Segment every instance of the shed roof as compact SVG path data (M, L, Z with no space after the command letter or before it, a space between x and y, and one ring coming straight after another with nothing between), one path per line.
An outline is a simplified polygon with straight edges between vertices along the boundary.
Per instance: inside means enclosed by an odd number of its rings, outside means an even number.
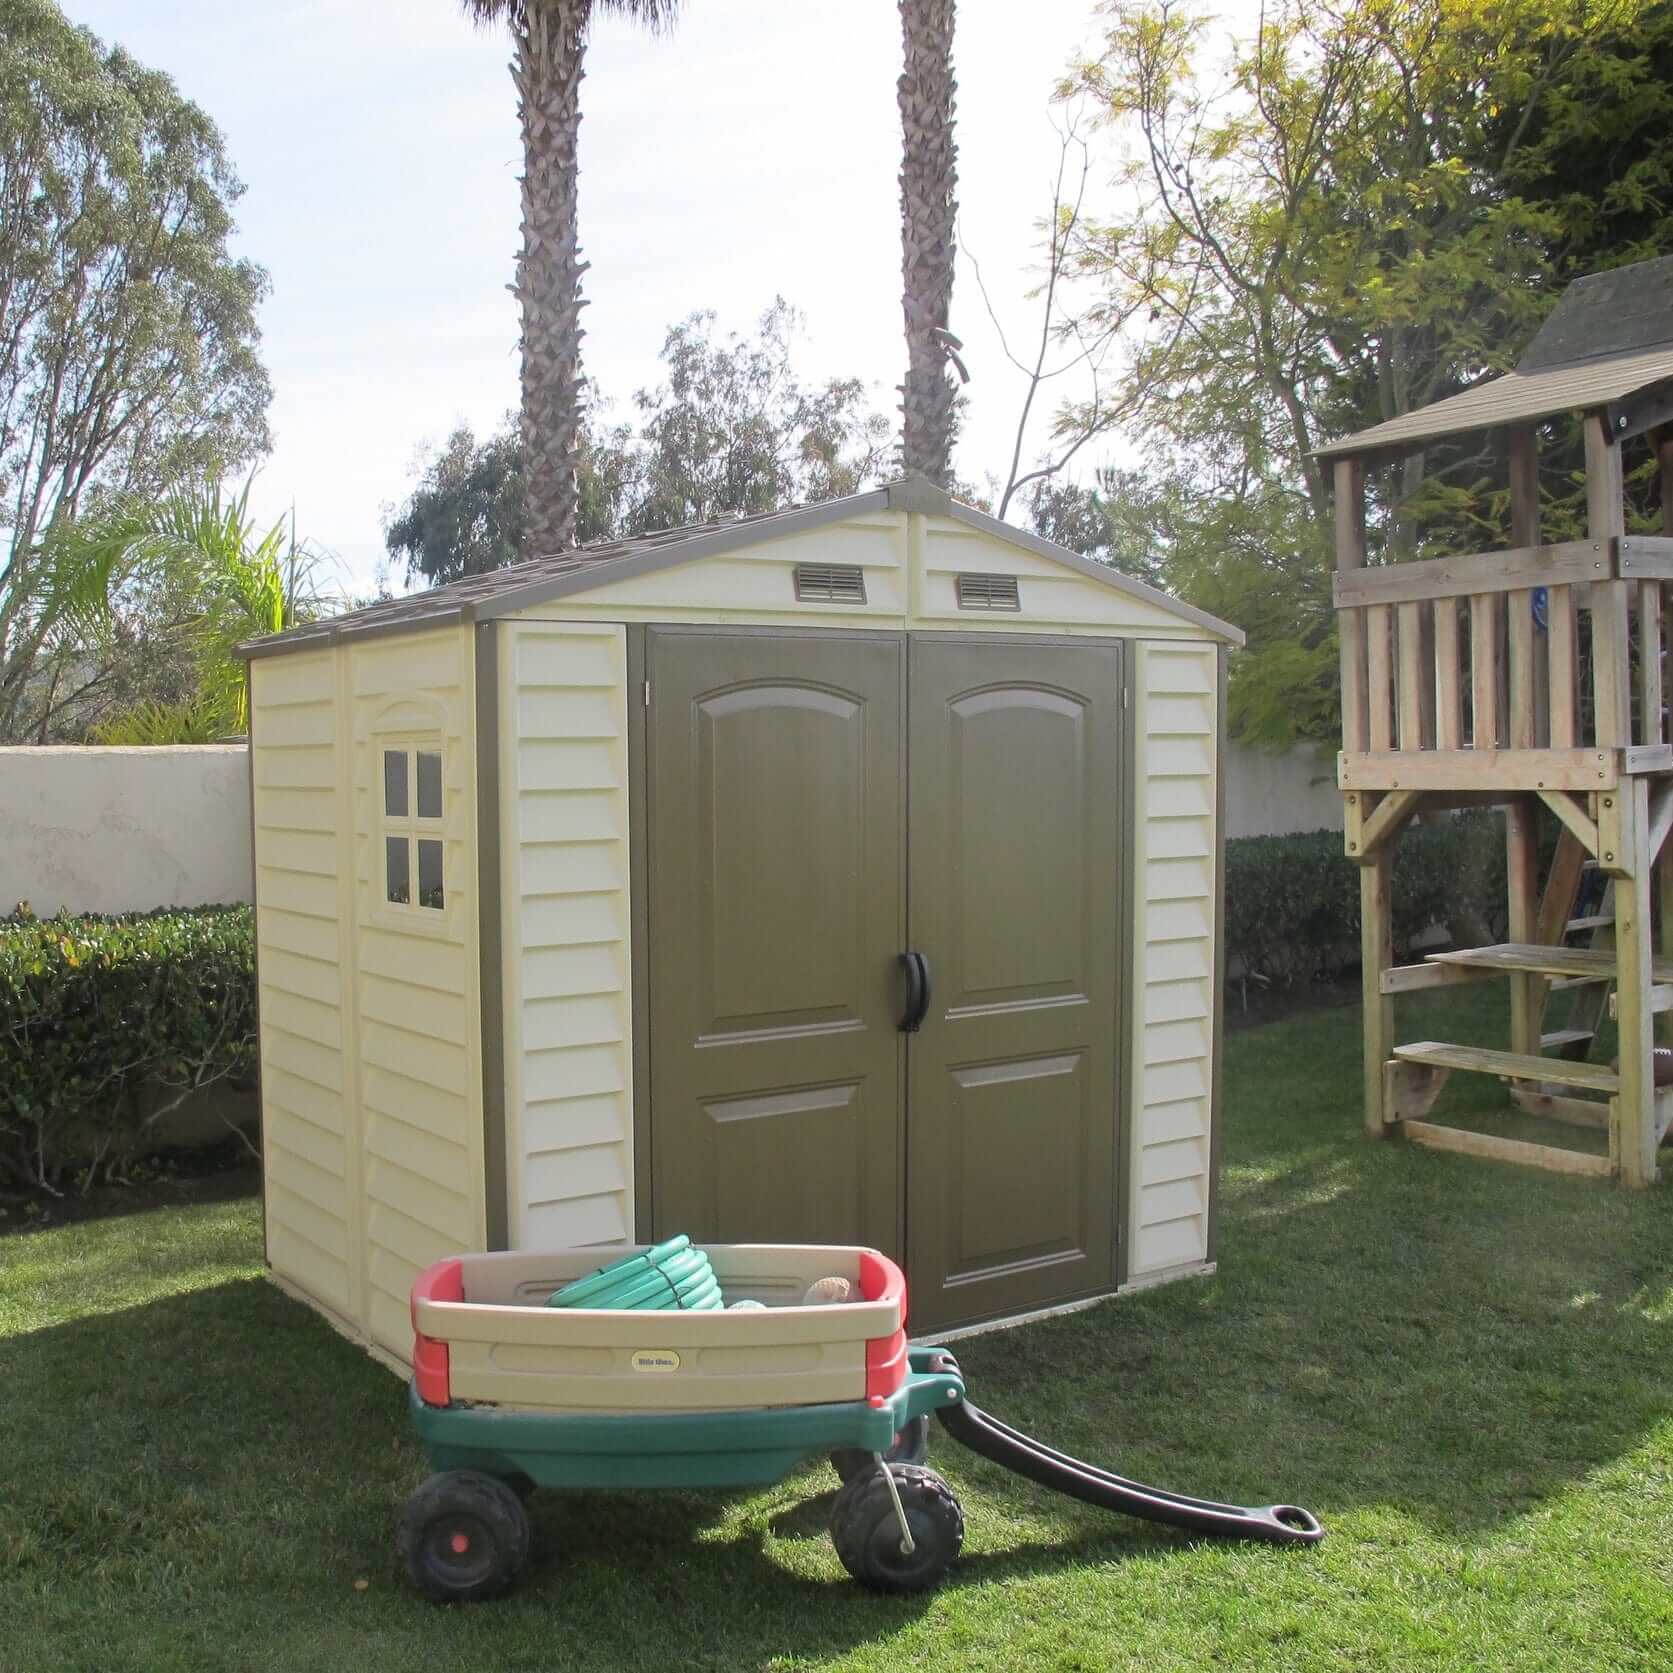
M1245 638L1239 629L1164 592L959 502L921 477L909 477L866 492L774 512L725 517L625 539L598 542L550 556L537 557L422 592L298 626L241 644L239 653L248 658L312 649L369 636L494 619L641 574L882 511L917 511L950 517L1073 569L1117 591L1147 602L1239 646Z
M1514 370L1453 396L1319 447L1316 456L1326 459L1376 452L1407 453L1430 441L1472 430L1533 421L1578 409L1593 409L1644 395L1659 385L1673 385L1673 256L1585 276L1569 286Z

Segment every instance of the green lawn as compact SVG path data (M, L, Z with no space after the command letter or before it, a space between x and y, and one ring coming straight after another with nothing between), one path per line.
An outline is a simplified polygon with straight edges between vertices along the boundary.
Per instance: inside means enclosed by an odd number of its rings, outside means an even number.
M960 1346L978 1403L1083 1456L1185 1491L1247 1501L1297 1500L1323 1515L1330 1537L1315 1551L1203 1543L1053 1498L934 1437L931 1456L960 1492L969 1525L965 1556L939 1594L912 1601L878 1599L848 1583L823 1533L834 1477L822 1466L760 1495L537 1496L534 1558L513 1598L472 1609L436 1609L407 1592L391 1551L396 1508L423 1473L395 1380L260 1278L258 1214L248 1201L142 1215L0 1239L0 1667L39 1673L68 1668L458 1669L1053 1668L1668 1668L1673 1650L1673 1200L1358 1139L1358 1012L1337 1010L1230 1036L1226 1047L1227 1133L1220 1274ZM1503 995L1474 989L1403 1001L1402 1037L1492 1038Z

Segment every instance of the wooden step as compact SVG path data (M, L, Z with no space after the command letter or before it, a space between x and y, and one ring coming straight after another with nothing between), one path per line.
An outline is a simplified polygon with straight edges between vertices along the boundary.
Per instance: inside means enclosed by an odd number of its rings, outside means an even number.
M1428 962L1512 972L1529 972L1561 977L1614 978L1617 957L1615 949L1592 949L1522 943L1506 943L1493 946L1430 954ZM1658 982L1673 982L1673 957L1660 957L1652 961L1653 979Z
M1552 1171L1607 1179L1613 1177L1614 1167L1608 1157L1436 1125L1428 1122L1406 1121L1400 1125L1406 1139L1426 1148L1537 1167Z
M1598 914L1596 915L1576 917L1569 920L1566 926L1566 933L1577 933L1613 927L1615 923L1614 914Z
M1583 1028L1564 1028L1544 1032L1541 1037L1541 1051L1559 1050L1566 1046L1584 1043L1594 1038L1594 1031Z
M1592 987L1612 981L1614 976L1582 976L1556 979L1550 982L1549 987L1552 992Z
M1612 1094L1619 1090L1619 1075L1614 1071L1596 1064L1438 1042L1421 1042L1395 1047L1392 1056L1403 1061L1493 1075L1511 1079L1567 1085Z

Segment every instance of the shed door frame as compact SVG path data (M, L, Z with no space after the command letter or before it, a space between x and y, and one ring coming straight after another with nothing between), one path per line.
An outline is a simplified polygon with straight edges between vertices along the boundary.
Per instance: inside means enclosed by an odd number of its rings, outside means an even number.
M630 811L632 1037L634 1154L633 1200L637 1236L647 1236L653 1212L649 957L648 716L645 699L649 632L731 637L794 637L871 640L892 638L906 641L908 655L912 639L1045 647L1107 645L1118 655L1122 710L1119 731L1122 760L1117 764L1120 802L1116 975L1112 1027L1117 1060L1114 1153L1113 1275L1116 1288L1127 1282L1129 1254L1126 1232L1130 1193L1130 1151L1134 1082L1130 1006L1135 844L1132 826L1137 765L1134 730L1134 684L1138 662L1133 635L877 630L773 626L700 625L671 623L626 623ZM910 820L911 763L909 753L905 767Z

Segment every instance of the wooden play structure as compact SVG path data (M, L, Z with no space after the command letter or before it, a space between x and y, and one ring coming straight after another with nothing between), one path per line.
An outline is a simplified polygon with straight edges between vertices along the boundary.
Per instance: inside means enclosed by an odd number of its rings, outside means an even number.
M1343 727L1339 772L1347 855L1360 865L1364 999L1364 1107L1367 1132L1644 1187L1658 1180L1657 1148L1673 1114L1673 1091L1655 1091L1654 1019L1673 1010L1673 850L1673 761L1663 676L1663 589L1673 578L1673 258L1586 277L1569 288L1514 372L1322 448L1334 471ZM1435 954L1415 966L1393 967L1390 898L1393 850L1402 827L1422 808L1505 807L1509 929L1506 943ZM1484 429L1505 437L1513 544L1509 550L1366 567L1365 473L1467 432ZM1608 1132L1608 1155L1463 1131L1426 1120L1447 1077L1456 1069L1499 1076L1525 1111ZM1489 980L1509 980L1510 1050L1396 1041L1393 998L1414 990ZM1583 417L1587 524L1584 539L1541 544L1538 433L1542 422L1578 411ZM1625 532L1622 450L1635 437L1648 435L1660 473L1662 535ZM1542 883L1536 834L1543 807L1561 823L1558 848ZM1618 1019L1618 1063L1591 1060L1595 1034L1606 1014ZM1661 893L1660 946L1654 947L1654 892ZM1572 1012L1548 1017L1560 993Z

